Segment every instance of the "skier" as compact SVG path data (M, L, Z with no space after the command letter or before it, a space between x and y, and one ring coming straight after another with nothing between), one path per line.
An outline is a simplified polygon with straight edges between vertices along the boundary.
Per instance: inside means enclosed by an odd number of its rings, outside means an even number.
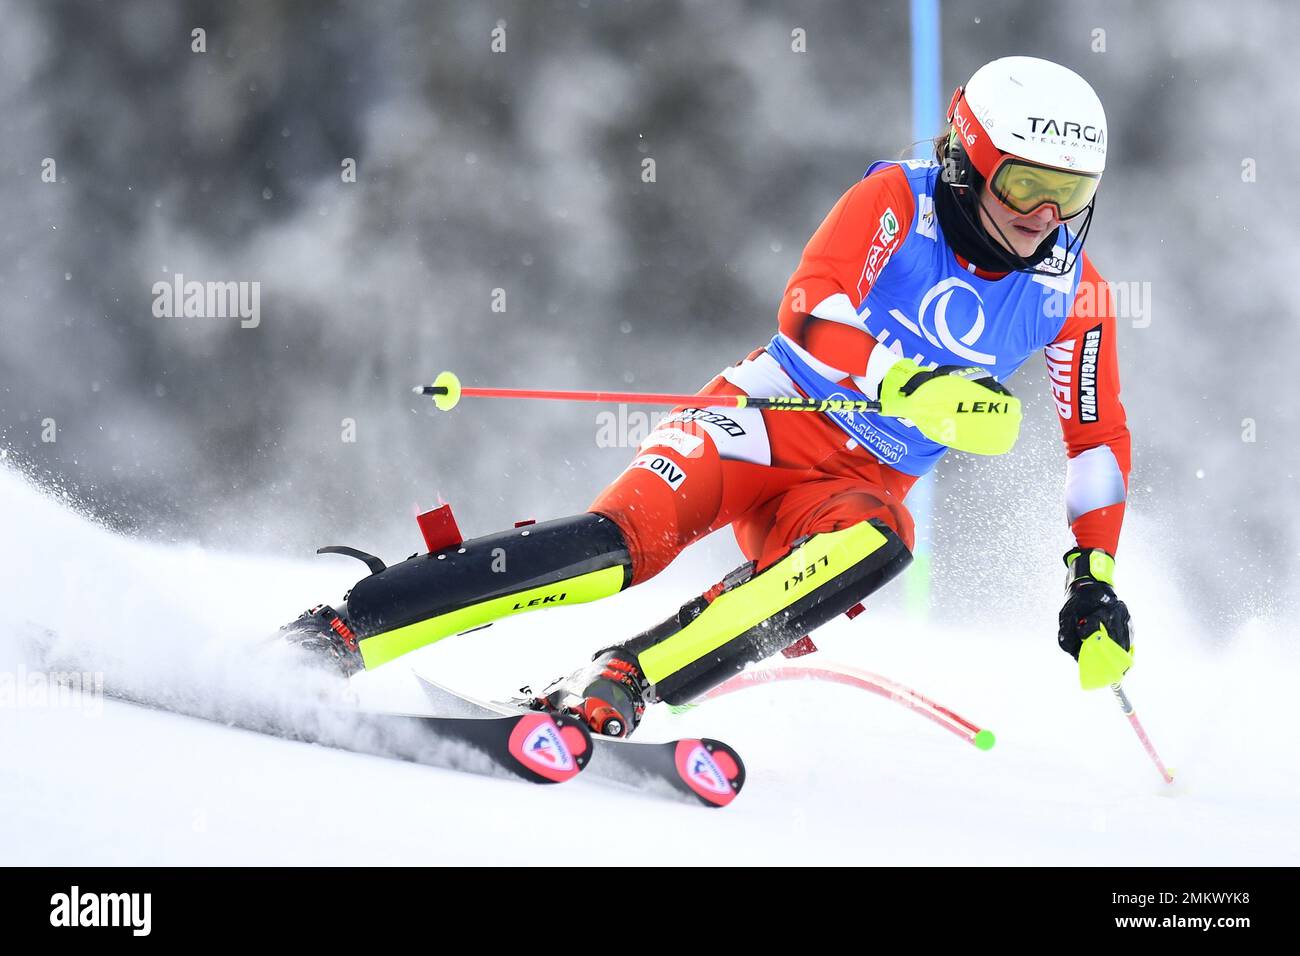
M538 709L575 713L597 732L620 737L632 732L652 702L688 702L751 663L790 647L894 578L912 558L914 526L904 502L910 487L952 447L981 455L1007 452L1018 437L1021 404L1003 384L1035 351L1043 349L1067 451L1066 512L1076 544L1065 555L1068 594L1060 615L1058 644L1077 660L1085 688L1118 681L1133 660L1129 613L1114 591L1113 572L1126 495L1131 444L1119 395L1114 316L1105 284L1083 250L1106 153L1106 121L1101 103L1087 82L1064 66L1031 57L1007 57L982 66L953 96L933 161L877 162L839 200L808 243L785 292L772 341L712 380L698 395L876 399L882 413L777 411L700 405L675 409L642 443L632 463L580 514L469 540L376 572L354 585L343 606L315 608L289 627L291 640L324 653L350 673L520 610L599 599L654 577L694 540L729 524L748 562L652 629L598 652L590 663L527 701Z

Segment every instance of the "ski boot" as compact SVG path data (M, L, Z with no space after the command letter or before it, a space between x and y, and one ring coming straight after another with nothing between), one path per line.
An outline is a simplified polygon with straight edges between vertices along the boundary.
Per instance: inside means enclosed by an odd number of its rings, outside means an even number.
M297 619L281 628L281 636L292 646L302 650L311 662L328 668L340 670L344 677L350 677L364 668L358 645L358 638L342 616L328 605L318 605L301 614Z
M650 685L644 678L634 656L616 648L599 653L592 662L573 674L551 684L542 694L527 701L529 707L554 713L568 713L585 722L592 732L612 737L628 737L640 722L648 703L653 703Z

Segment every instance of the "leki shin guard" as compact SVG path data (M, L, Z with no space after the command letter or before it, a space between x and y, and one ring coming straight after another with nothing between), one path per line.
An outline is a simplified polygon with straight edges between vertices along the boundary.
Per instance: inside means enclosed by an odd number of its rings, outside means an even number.
M911 561L911 553L892 529L875 518L840 530L815 534L796 543L784 558L755 575L752 564L743 566L710 591L682 606L674 616L613 650L621 656L631 656L652 688L653 700L677 704L690 702L753 662L775 654L858 603L895 576Z
M622 533L611 519L590 513L522 526L474 539L462 540L447 507L420 517L429 551L388 567L376 557L348 548L324 548L321 552L346 554L364 561L373 572L353 586L342 604L314 608L287 628L291 642L330 653L346 673L373 668L440 639L486 625L502 617L540 608L591 601L619 592L631 582L631 563ZM431 532L430 515L440 518Z

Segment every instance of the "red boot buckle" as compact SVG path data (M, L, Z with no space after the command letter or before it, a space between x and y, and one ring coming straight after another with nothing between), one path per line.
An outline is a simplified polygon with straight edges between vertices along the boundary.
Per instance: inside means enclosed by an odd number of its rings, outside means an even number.
M618 710L606 702L598 698L588 697L583 702L579 709L582 717L594 732L613 737L623 737L627 731L625 720Z

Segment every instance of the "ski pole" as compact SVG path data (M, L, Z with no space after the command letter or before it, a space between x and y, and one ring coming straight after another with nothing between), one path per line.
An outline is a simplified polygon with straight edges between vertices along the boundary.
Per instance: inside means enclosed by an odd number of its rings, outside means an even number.
M530 389L462 386L453 372L445 371L438 375L433 384L413 387L414 393L432 397L437 407L445 411L454 408L462 397L545 400L606 403L647 404L669 406L752 408L779 410L822 412L827 411L880 412L880 402L871 400L831 399L822 400L796 397L754 397L742 395L711 395L561 390Z
M1174 778L1172 770L1167 769L1151 743L1144 729L1138 719L1134 708L1118 681L1109 686L1147 753L1162 776L1166 783L1173 783Z

